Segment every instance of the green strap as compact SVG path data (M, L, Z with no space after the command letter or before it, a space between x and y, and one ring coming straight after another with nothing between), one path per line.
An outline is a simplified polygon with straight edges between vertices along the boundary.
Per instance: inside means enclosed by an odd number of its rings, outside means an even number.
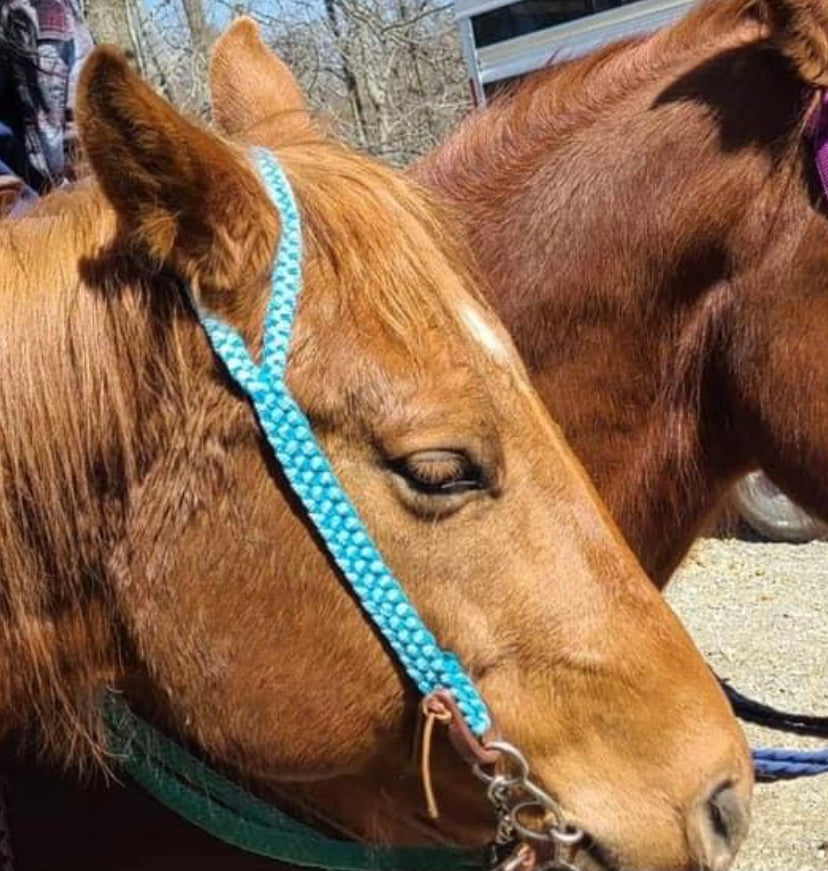
M294 865L336 871L479 871L487 866L482 852L436 847L383 848L329 838L318 833L244 790L196 758L134 714L123 701L109 694L104 706L110 733L110 747L122 769L154 798L181 817L222 841L249 852Z

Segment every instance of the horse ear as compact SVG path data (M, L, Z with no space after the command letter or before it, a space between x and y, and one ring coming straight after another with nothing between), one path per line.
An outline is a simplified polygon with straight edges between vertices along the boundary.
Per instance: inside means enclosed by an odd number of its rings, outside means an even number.
M235 21L215 44L210 64L210 86L214 121L224 133L254 144L273 145L281 143L318 139L319 133L312 120L306 98L291 71L263 42L256 24L249 18L244 17Z
M793 65L804 82L820 87L828 87L828 4L823 0L760 0L754 8L763 23L768 27L770 40Z
M95 176L118 217L120 229L132 240L144 246L158 261L167 264L190 281L195 293L219 313L239 310L240 300L231 298L251 277L265 274L270 264L278 234L278 217L254 170L231 146L186 120L130 70L123 56L113 48L96 49L85 64L78 86L77 110L83 144Z

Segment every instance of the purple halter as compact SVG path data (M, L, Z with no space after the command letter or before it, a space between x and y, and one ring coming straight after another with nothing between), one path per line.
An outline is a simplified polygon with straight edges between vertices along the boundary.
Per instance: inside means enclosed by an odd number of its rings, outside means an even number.
M828 91L823 91L820 95L819 103L810 121L809 125L814 144L814 155L816 167L822 184L823 191L828 197Z

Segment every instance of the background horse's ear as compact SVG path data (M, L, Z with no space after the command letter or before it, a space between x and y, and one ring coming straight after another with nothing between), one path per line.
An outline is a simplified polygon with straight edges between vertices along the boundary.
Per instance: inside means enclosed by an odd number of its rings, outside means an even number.
M195 292L218 313L246 309L245 302L235 298L241 286L268 272L278 235L278 217L251 164L228 144L183 118L132 71L121 54L112 48L96 49L85 65L78 86L78 116L83 143L97 181L118 215L120 230L148 249L157 260L174 268L191 282Z
M256 24L249 18L239 18L214 45L210 68L210 86L214 120L222 131L252 144L271 145L320 138L311 118L306 98L291 71L263 42Z
M828 2L824 0L759 0L754 8L769 29L769 38L793 65L804 82L820 87L828 87Z

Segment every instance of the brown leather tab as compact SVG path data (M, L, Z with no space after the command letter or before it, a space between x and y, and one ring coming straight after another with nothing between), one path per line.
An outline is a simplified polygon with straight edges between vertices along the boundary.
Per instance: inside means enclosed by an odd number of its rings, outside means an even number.
M464 760L471 765L490 766L494 765L500 757L500 752L487 750L480 739L474 736L459 709L453 696L448 690L440 689L432 693L423 700L424 709L440 721L448 723L449 736L451 743Z

